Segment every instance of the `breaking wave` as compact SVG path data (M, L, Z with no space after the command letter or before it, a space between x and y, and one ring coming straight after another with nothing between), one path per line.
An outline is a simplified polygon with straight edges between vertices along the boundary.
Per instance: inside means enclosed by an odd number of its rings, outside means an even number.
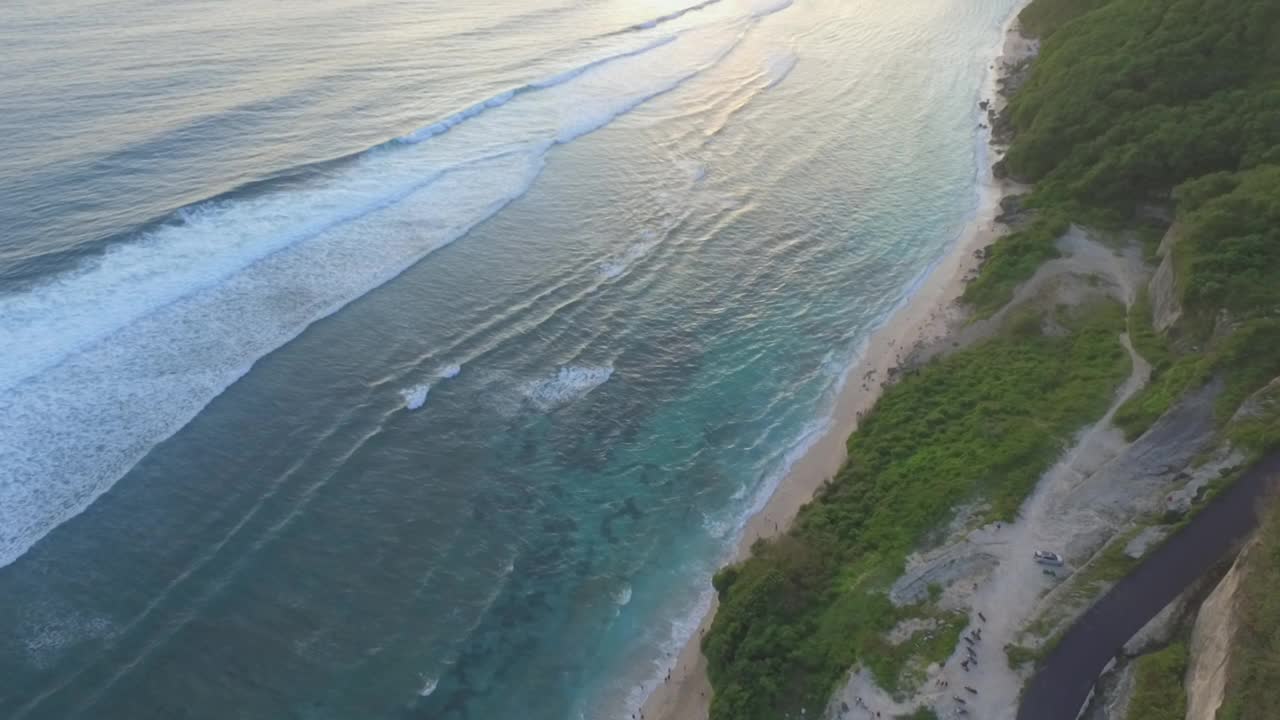
M431 386L430 384L420 384L407 388L403 389L399 392L404 400L404 407L409 410L415 410L420 408L424 405Z
M178 430L267 353L462 235L527 191L541 171L550 148L600 128L649 99L672 90L716 64L737 46L751 23L749 19L713 27L697 28L604 58L529 86L534 88L455 113L447 132L425 130L409 139L382 144L299 181L270 185L200 203L115 245L97 259L22 292L0 296L0 346L6 349L0 377L0 500L0 567L9 564L53 528L84 510L156 444ZM572 367L527 388L526 399L536 407L553 410L608 380L611 369ZM405 398L406 408L426 399L417 387Z
M613 373L613 368L608 366L565 366L558 369L556 373L550 377L528 382L522 387L522 394L531 405L544 412L551 411L578 400L609 380Z

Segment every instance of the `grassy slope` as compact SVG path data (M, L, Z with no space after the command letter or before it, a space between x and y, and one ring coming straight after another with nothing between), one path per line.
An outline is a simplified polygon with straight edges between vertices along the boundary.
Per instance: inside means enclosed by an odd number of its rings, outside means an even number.
M1043 470L1051 464L1076 429L1104 412L1115 387L1128 373L1130 362L1115 338L1123 329L1123 308L1112 302L1065 312L1056 320L1074 331L1064 338L1040 335L1036 318L1015 320L1006 334L938 361L891 387L849 442L851 460L811 504L802 510L793 528L777 541L757 543L751 558L716 575L721 606L703 645L715 691L712 718L740 720L776 718L801 709L819 713L834 685L857 660L867 663L884 686L894 690L910 655L886 643L883 635L902 619L921 615L923 608L894 608L884 590L901 571L906 555L960 503L984 497L997 517L1010 517ZM940 658L954 649L954 630L920 651Z
M1280 0L1036 0L1022 13L1025 26L1047 38L1030 80L1011 106L1017 135L1006 162L1013 174L1038 183L1029 204L1039 212L1031 227L998 241L964 298L984 315L1006 304L1016 286L1055 253L1053 241L1070 220L1123 225L1138 205L1175 198L1187 234L1175 251L1188 330L1199 350L1179 356L1166 344L1155 381L1126 407L1122 418L1131 434L1142 430L1182 394L1217 373L1228 380L1220 411L1225 418L1246 395L1280 372L1280 283L1277 229L1280 221ZM722 605L703 643L714 691L711 713L714 720L758 720L819 712L835 684L855 662L867 663L886 687L896 687L911 652L938 653L954 638L912 638L909 652L882 639L900 619L929 612L927 608L895 609L884 594L907 554L961 502L987 497L997 514L1008 516L1075 429L1100 414L1128 363L1113 337L1126 320L1114 305L1069 320L1074 332L1067 338L1045 338L1025 319L1001 337L933 364L890 389L849 444L851 460L781 539L757 544L750 559L716 575ZM1279 434L1264 420L1246 428L1249 438L1271 443ZM1222 340L1209 335L1225 307L1236 331ZM1138 344L1153 348L1161 343L1137 316Z
M1126 720L1167 720L1183 718L1186 714L1186 696L1183 683L1188 663L1188 645L1180 640L1159 651L1145 655L1136 660L1134 693L1129 704Z

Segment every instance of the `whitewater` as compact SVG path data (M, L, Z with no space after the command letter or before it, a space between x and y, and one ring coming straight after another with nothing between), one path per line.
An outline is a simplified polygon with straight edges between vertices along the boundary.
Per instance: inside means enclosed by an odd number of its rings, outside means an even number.
M0 372L0 464L9 470L9 481L0 487L0 524L9 530L0 541L0 566L12 562L43 535L90 504L155 444L186 424L211 399L244 374L258 358L460 236L529 189L551 148L592 132L645 101L673 89L720 61L759 19L790 5L776 2L733 22L664 37L503 93L389 143L344 160L309 188L209 202L181 210L173 220L113 247L87 267L55 277L27 292L0 297L0 347L8 348ZM425 391L417 390L406 401L416 409L425 401Z
M627 718L662 677L712 599L709 579L803 452L825 431L846 370L874 331L939 261L976 208L981 80L1012 0L927 0L871 5L835 0L502 0L334 0L326 3L188 2L64 0L0 8L0 396L0 717L33 720L170 720L390 717L430 720Z

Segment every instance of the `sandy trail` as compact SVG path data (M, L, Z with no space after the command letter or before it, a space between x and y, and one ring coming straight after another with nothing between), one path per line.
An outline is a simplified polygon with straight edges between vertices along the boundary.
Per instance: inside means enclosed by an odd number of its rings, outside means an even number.
M1101 524L1087 510L1098 499L1094 493L1082 492L1091 476L1130 446L1112 422L1115 411L1147 382L1152 368L1133 348L1126 333L1118 338L1132 361L1131 373L1118 389L1105 416L1079 434L1075 443L1042 477L1013 524L995 523L966 532L946 545L915 556L894 589L894 595L905 595L932 582L950 583L943 604L967 608L971 623L965 634L978 630L981 639L961 640L952 656L926 680L919 694L900 704L879 689L865 671L854 675L836 699L833 715L849 718L891 717L923 705L932 706L941 717L962 717L986 720L1013 719L1024 678L1010 669L1003 650L1037 613L1046 594L1061 582L1069 567L1050 577L1031 557L1035 549L1052 550L1072 559L1068 547ZM1136 247L1119 253L1090 238L1082 229L1074 228L1057 243L1064 256L1045 264L1016 294L1015 303L1043 300L1076 304L1105 293L1130 305L1148 272ZM991 323L973 323L961 333L966 342L975 342L995 331L1002 313ZM967 671L963 665L971 650L976 659Z
M1131 374L1122 385L1106 416L1082 435L1077 445L1042 478L1033 496L1028 500L1018 521L994 532L1001 542L993 549L1001 558L995 572L974 597L973 625L981 630L981 640L976 642L979 664L966 673L955 657L947 668L952 686L967 685L979 691L967 699L971 717L998 720L1014 717L1022 679L1009 668L1002 650L1037 612L1042 595L1056 585L1059 578L1046 575L1031 555L1036 548L1062 553L1077 529L1061 511L1075 488L1106 460L1116 456L1127 443L1110 422L1118 407L1144 385L1150 373L1150 365L1135 352L1126 334L1120 338L1133 363ZM979 611L988 619L984 624L977 616Z

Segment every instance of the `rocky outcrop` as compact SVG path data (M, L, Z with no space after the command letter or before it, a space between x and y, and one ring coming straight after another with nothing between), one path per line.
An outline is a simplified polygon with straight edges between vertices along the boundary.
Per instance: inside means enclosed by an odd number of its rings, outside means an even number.
M1242 574L1241 565L1251 546L1242 551L1230 570L1202 605L1197 616L1191 638L1190 656L1185 684L1188 698L1188 712L1185 720L1213 720L1222 701L1226 678L1226 671L1231 639L1238 623L1234 608L1236 594Z
M1133 695L1135 680L1135 665L1130 659L1121 657L1119 662L1101 676L1095 688L1095 693L1079 720L1125 720L1128 716L1128 708Z
M1276 377L1260 389L1251 394L1239 407L1228 423L1232 425L1272 415L1276 412L1276 405L1280 403L1280 377Z
M1165 332L1182 317L1182 309L1176 287L1176 276L1174 268L1173 249L1180 227L1175 223L1168 229L1159 246L1158 253L1162 260L1151 280L1148 287L1153 313L1153 327L1160 332Z
M1192 587L1177 597L1124 644L1123 653L1132 658L1158 650L1172 641L1186 618L1188 607L1192 598L1196 593L1196 588Z

